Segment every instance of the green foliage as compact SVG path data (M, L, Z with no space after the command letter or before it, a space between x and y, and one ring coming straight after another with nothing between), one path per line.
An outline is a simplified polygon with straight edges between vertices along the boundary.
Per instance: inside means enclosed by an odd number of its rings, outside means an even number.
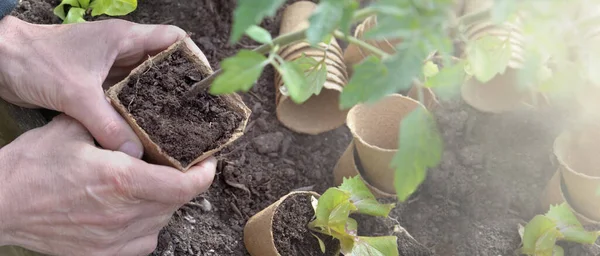
M111 16L121 16L126 15L134 11L137 7L137 0L63 0L54 10L54 14L63 20L63 24L78 23L85 22L84 16L91 11L91 16L97 16L105 14ZM68 8L68 12L64 9Z
M260 27L255 25L251 25L246 31L246 34L255 41L265 44L271 44L272 42L272 38L269 32L263 28Z
M525 226L522 232L522 244L521 253L536 256L551 256L564 255L563 249L555 244L559 240L574 242L585 244L594 244L600 234L600 231L591 232L584 229L582 224L578 220L570 208L565 202L560 205L551 206L549 211L544 215L537 215Z
M400 201L405 201L413 193L424 180L426 176L427 169L436 166L441 159L443 148L443 142L434 119L432 115L424 107L418 107L411 112L408 116L403 119L400 126L399 149L394 158L391 165L396 168L395 181L396 193Z
M504 73L508 65L511 55L511 45L508 40L503 40L494 36L485 36L467 45L468 68L479 81L484 83L489 81L498 74Z
M309 99L313 95L319 95L326 81L327 75L327 66L324 58L322 61L318 61L311 57L303 56L302 57L293 61L294 65L297 67L299 72L303 74L303 78L299 78L298 81L302 81L305 83L296 86L293 91L289 89L294 83L286 84L288 90L296 92L297 93L290 93L290 97L297 103L302 103Z
M309 17L310 26L306 33L308 41L312 44L315 45L325 40L325 38L337 29L347 32L349 33L352 22L354 11L358 9L359 5L356 0L321 0L314 13Z
M261 74L264 68L269 62L266 57L258 53L247 50L242 50L233 57L225 60L221 63L223 74L217 77L210 88L210 93L217 94L231 93L237 91L248 91L254 84Z
M315 209L315 219L309 223L309 228L314 231L333 237L339 240L341 245L341 250L344 255L398 255L396 236L388 237L365 237L359 236L357 231L358 223L353 219L348 216L353 213L358 213L376 216L387 217L390 211L394 208L394 204L382 204L378 202L359 176L351 178L344 178L342 184L336 188L330 188L317 199L313 199L313 206ZM324 246L321 240L317 238L322 250Z
M274 15L277 10L286 0L237 0L237 6L234 12L234 16L232 32L230 39L230 43L235 43L239 41L248 28L261 22L265 17Z

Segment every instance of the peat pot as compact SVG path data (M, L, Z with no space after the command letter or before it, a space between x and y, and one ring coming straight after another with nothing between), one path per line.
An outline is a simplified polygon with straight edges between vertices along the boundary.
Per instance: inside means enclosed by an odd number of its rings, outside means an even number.
M549 210L551 205L559 205L566 202L566 203L579 221L584 225L599 225L600 221L597 219L593 219L583 214L580 209L573 206L573 201L571 196L566 193L564 186L564 180L559 169L547 184L542 196L541 204L541 208L540 212L545 213Z
M197 163L207 158L233 142L242 135L251 112L237 94L214 96L205 91L194 97L189 97L186 93L193 84L214 73L206 58L189 37L186 38L177 42L166 50L150 58L137 67L123 80L109 89L106 93L113 106L128 123L139 137L144 147L144 159L151 163L175 167L184 172Z
M324 242L327 249L325 255L321 252L318 241L313 235L318 235L308 230L307 226L314 216L314 211L311 204L311 197L317 198L321 195L311 191L299 191L292 192L282 197L277 201L253 216L247 222L244 229L244 244L250 255L255 256L305 255L310 256L323 255L321 256L338 255L340 249L339 242L330 237L319 235ZM298 253L295 248L303 251Z

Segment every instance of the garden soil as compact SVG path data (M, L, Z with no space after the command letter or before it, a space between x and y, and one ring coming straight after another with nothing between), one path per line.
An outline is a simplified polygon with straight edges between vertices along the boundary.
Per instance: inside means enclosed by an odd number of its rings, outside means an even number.
M390 218L365 218L358 228L362 235L394 235L394 226L401 225L422 245L425 252L405 253L409 255L435 255L449 256L453 255L476 256L514 255L521 243L516 229L538 213L537 208L542 190L557 167L552 155L551 146L565 119L554 109L530 110L498 115L486 115L479 113L459 102L445 103L436 113L445 141L442 165L429 171L427 179L415 195L392 211ZM346 126L317 136L297 134L283 127L276 119L274 102L273 69L267 68L255 87L242 96L253 112L244 136L217 155L220 160L214 183L209 190L178 210L166 228L162 230L154 256L248 255L243 246L242 231L245 223L250 217L292 190L311 190L322 193L333 184L332 169L352 138ZM246 38L236 45L230 46L228 42L235 0L204 0L188 1L166 0L142 0L136 12L122 18L140 23L176 25L190 32L193 39L204 52L215 70L224 58L234 55L237 49L253 49L257 44ZM56 6L57 0L45 0L51 5L35 0L24 0L23 5L30 9L19 9L27 20L39 23L56 23L51 7ZM599 247L565 244L566 255L579 256L600 255ZM262 25L276 37L282 9L276 17L265 20Z
M230 139L243 118L241 114L231 110L223 100L206 92L201 93L195 97L189 97L187 93L193 85L204 78L200 70L191 62L184 57L181 51L176 51L159 63L152 64L149 69L131 77L127 85L123 87L118 96L120 102L124 104L141 128L147 132L152 140L160 146L167 154L180 162L183 166L187 166L195 159L203 153L218 147Z

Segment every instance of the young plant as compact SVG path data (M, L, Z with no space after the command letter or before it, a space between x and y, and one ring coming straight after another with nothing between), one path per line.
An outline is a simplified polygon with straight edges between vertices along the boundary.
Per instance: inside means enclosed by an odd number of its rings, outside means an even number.
M522 241L521 253L532 256L564 256L564 249L556 244L557 241L566 241L584 244L594 244L600 234L600 231L589 231L585 230L574 214L566 203L555 206L551 206L548 212L544 215L537 215L524 227L520 226L519 231Z
M63 20L64 24L85 22L84 16L90 13L93 17L105 14L111 16L121 16L126 15L134 11L137 7L137 0L63 0L54 10L54 14Z
M342 255L379 255L391 256L398 255L397 242L397 236L367 237L359 236L357 230L358 225L356 220L349 218L350 214L356 213L374 216L387 217L391 210L396 206L393 204L381 204L377 201L372 193L362 181L360 177L357 176L349 179L344 178L343 182L338 188L330 188L317 199L313 197L312 202L315 213L313 220L309 224L309 228L313 231L330 236L340 241ZM319 237L315 235L321 247L323 253L326 251L325 244Z

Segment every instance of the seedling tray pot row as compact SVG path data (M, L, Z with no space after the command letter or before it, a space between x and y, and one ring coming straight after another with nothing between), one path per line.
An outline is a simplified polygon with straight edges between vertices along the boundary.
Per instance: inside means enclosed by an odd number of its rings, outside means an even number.
M543 192L541 203L541 208L540 212L548 212L551 206L566 203L579 221L581 223L584 225L598 225L600 224L599 220L590 218L582 213L579 208L574 207L573 203L572 196L567 194L564 188L565 186L564 180L562 175L560 169L555 172L555 173L547 184L547 185Z
M144 148L144 159L151 163L173 167L185 172L192 166L214 154L235 141L242 135L251 112L238 94L215 96L204 94L202 99L192 98L188 100L184 100L187 91L195 81L209 76L213 71L204 55L195 46L189 37L174 44L166 50L150 58L137 67L123 80L109 89L106 93L113 106L131 127L140 139ZM210 129L197 123L192 122L188 113L197 113L201 107L205 109L208 113L217 117L202 116L202 112L197 118L209 118L204 122L221 132L225 129L229 129L228 133L223 133L212 145L200 150L197 144L184 144L191 141L184 130L193 130L198 133L211 133ZM157 110L153 115L140 118L130 111L134 105L138 105ZM162 123L173 130L163 131L163 136L169 136L177 140L160 143L161 137L154 128ZM137 84L141 81L145 81L146 85L154 88L145 98L138 97L137 90L141 90ZM177 65L187 68L183 74L175 73L171 70L163 74L159 67ZM219 126L218 119L220 115L235 118L226 126ZM170 154L175 147L189 152L185 153L186 159ZM169 108L169 104L176 104L170 113L159 112ZM167 118L180 115L182 117L176 121ZM173 92L180 92L179 97L174 96ZM154 85L148 85L148 81L153 81ZM215 124L209 122L213 120L218 120ZM165 89L168 83L172 88ZM132 98L125 102L124 97ZM177 98L170 101L165 101L172 98ZM194 101L201 105L196 106Z
M276 92L276 113L279 120L285 127L299 133L315 135L335 129L343 125L348 111L339 109L339 95L348 81L348 76L344 62L342 51L336 40L332 39L330 46L321 42L317 48L304 41L294 43L286 46L279 50L278 54L286 61L290 62L305 56L320 61L325 57L325 61L327 69L327 78L323 88L318 95L312 95L306 102L299 104L295 103L286 95L281 90L284 85L284 81L278 72L275 72L274 81ZM316 8L316 3L305 1L299 1L288 6L283 12L280 30L280 34L286 34L304 29L309 26L309 18Z
M250 218L245 225L243 233L244 237L244 244L250 255L255 256L279 256L283 255L279 251L274 240L279 238L274 236L274 220L277 214L291 215L296 213L286 211L281 207L284 202L295 197L304 197L308 198L308 204L310 204L310 197L314 196L316 198L321 197L318 193L310 191L295 191L297 192L292 192L280 198L280 199ZM339 253L339 243L337 248L329 248L332 250ZM314 243L318 245L318 241L314 237ZM301 223L304 225L309 223Z
M564 182L566 192L569 196L572 207L578 210L583 215L595 220L600 220L600 197L597 192L600 188L600 159L597 154L600 150L598 139L600 135L600 126L592 125L582 125L574 130L569 130L564 132L555 140L554 147L554 153L559 163L559 171Z

